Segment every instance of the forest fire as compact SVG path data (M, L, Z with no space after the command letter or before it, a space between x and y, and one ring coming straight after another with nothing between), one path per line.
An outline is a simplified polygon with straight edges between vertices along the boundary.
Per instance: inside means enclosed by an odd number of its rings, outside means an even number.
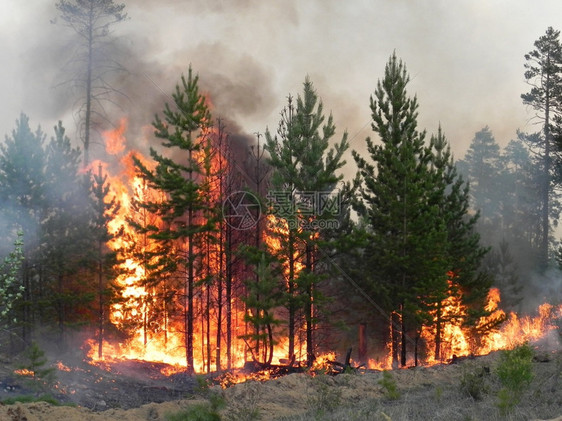
M88 358L92 363L107 367L109 363L125 360L136 360L165 363L162 373L167 376L186 370L185 333L181 319L173 310L173 305L178 303L171 284L150 281L151 251L157 250L158 244L147 235L140 234L131 227L130 221L145 224L159 225L165 223L134 205L148 197L158 201L158 193L147 187L146 183L135 171L133 156L149 168L150 162L137 152L126 153L126 119L122 119L118 128L104 133L107 154L120 164L112 175L115 165L96 161L90 166L107 175L112 194L121 205L109 226L112 233L125 233L116 237L108 244L120 257L120 273L116 279L120 294L110 306L109 322L120 331L127 333L127 339L122 341L103 339L103 347L99 347L99 338L87 340ZM562 317L562 306L556 308L546 303L540 307L538 316L518 317L514 312L507 316L500 308L500 290L491 288L486 309L491 315L480 319L476 327L464 328L455 322L455 317L467 313L458 296L451 295L440 304L441 328L439 350L436 354L435 329L423 328L419 335L427 350L421 357L422 364L434 364L449 361L455 357L486 354L495 350L509 348L526 341L537 341L556 328L553 320ZM220 332L218 303L224 306L224 301L210 285L202 284L196 303L194 371L201 373L226 368L242 368L247 360L269 360L265 341L259 355L252 355L246 339L249 327L244 313L251 315L254 310L235 300L231 310L234 335L231 339L232 354L228 357L225 350L216 347L224 338L224 332ZM272 355L270 361L274 364L301 365L300 361L306 353L306 339L300 337L293 346L297 359L288 359L288 340L285 336L271 348ZM274 234L265 235L264 240L271 249L280 249L280 237L288 228L268 214L268 227ZM210 271L218 273L222 264L219 244L206 244L206 263ZM368 360L367 367L371 369L388 369L392 367L391 347L389 343L382 357ZM219 149L211 155L208 172L217 174L227 163L226 153ZM240 373L223 378L220 383L232 384L247 380L256 374ZM293 269L288 266L291 259L287 259L283 268L286 282L290 271L296 276L304 267L295 257ZM337 359L334 352L316 355L315 367ZM216 201L220 199L218 191L209 191L209 199ZM499 328L480 334L487 325L500 324ZM263 370L259 378L263 380L269 377L268 370ZM220 189L220 184L215 180L212 189ZM202 279L211 273L201 273ZM229 364L223 363L229 357Z

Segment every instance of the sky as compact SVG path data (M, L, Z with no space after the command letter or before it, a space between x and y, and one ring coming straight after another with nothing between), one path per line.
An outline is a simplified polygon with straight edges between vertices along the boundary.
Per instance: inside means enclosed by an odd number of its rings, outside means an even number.
M533 49L533 43L550 27L561 29L562 3L558 0L300 0L196 0L170 1L129 0L125 3L129 19L115 27L120 63L128 71L113 82L126 95L118 100L120 107L111 111L108 124L117 125L123 115L130 118L128 140L132 147L141 142L142 128L151 124L154 113L161 111L181 75L191 65L214 106L213 114L229 121L226 129L251 136L268 128L274 133L289 94L298 95L307 76L311 79L327 111L333 114L339 140L344 131L348 132L352 150L364 150L365 138L371 136L369 98L384 75L385 64L393 52L404 61L411 78L408 92L419 100L419 128L434 134L440 124L457 159L462 158L475 133L488 125L501 147L516 137L516 130L536 132L532 111L522 103L520 95L530 89L524 79L524 55ZM57 120L62 120L71 135L76 131L74 94L63 86L73 32L62 25L50 23L57 17L54 0L2 0L0 4L0 89L1 95L0 140L12 131L21 112L30 116L32 128L40 124L49 137Z

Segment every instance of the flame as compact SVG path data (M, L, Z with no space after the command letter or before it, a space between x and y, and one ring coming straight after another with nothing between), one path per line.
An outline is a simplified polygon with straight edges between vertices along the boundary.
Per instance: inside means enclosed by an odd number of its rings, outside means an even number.
M115 129L102 132L102 136L105 141L105 146L106 152L110 155L115 155L119 154L125 150L126 144L126 139L124 135L127 129L128 123L127 118L123 117L120 120L119 125Z
M60 361L58 361L55 363L55 367L60 371L71 372L72 370L71 368L67 366L63 363Z
M432 364L451 360L454 356L459 357L473 355L485 355L491 352L503 349L509 349L526 342L534 342L546 336L552 331L558 328L554 323L554 319L562 317L562 304L556 309L553 305L545 304L539 306L537 315L520 317L512 311L508 316L499 306L501 299L499 288L490 288L485 309L490 316L481 317L474 328L467 328L453 322L442 323L441 357L436 359L434 350L435 344L435 329L424 328L421 335L428 347L427 364ZM442 319L447 320L448 316L455 315L466 316L466 310L461 303L460 297L450 296L442 302Z
M108 363L125 359L131 359L165 363L170 365L162 370L167 375L186 369L185 331L179 309L185 304L175 296L180 285L174 280L158 280L156 284L149 282L151 261L149 255L159 247L156 241L135 231L127 221L132 220L138 223L162 227L163 221L148 213L134 207L136 201L142 202L146 200L157 202L161 199L161 193L148 188L142 178L137 175L133 156L152 171L155 164L136 150L125 153L127 118L122 118L117 129L103 132L107 153L112 155L112 165L102 161L93 161L86 170L99 170L108 177L111 193L120 204L119 214L107 225L111 233L125 232L110 241L107 246L119 253L121 259L119 275L115 280L121 291L119 301L111 305L109 320L118 330L126 333L127 339L119 342L103 340L103 356L98 356L96 340L86 340L87 356L91 362L109 369ZM217 299L217 293L213 287L203 284L198 289L194 310L197 318L194 322L194 371L199 372L210 371L211 366L216 364L216 354L220 353L221 361L226 361L226 349L217 349L216 342L218 313L212 305ZM234 297L232 304L232 366L241 367L246 359L246 345L237 338L245 332L244 311L243 304ZM212 175L217 173L226 160L222 150L214 149L210 156L203 156L204 150L195 158L201 160L207 172ZM217 245L208 245L205 264L209 269L208 275L215 276L218 270L219 252ZM215 182L209 185L208 198L211 202L220 200L219 191ZM205 298L211 303L208 317L213 322L205 326L203 310ZM216 134L210 130L204 134L210 143ZM188 247L185 243L175 247Z
M32 370L27 369L25 368L21 368L23 369L18 369L14 370L14 374L16 374L22 376L26 376L33 377L35 376L35 372Z
M153 162L136 151L125 152L127 119L123 118L116 129L104 132L107 153L112 156L112 163L93 161L87 169L102 171L108 178L112 194L121 204L118 215L109 223L109 230L114 233L123 230L125 234L110 241L108 247L119 252L122 259L120 274L115 281L121 288L121 298L110 307L109 322L126 335L126 340L103 341L103 357L98 357L96 340L90 339L85 343L90 361L110 370L111 362L127 359L166 363L167 367L161 369L162 375L171 375L186 370L185 335L180 312L185 304L173 295L179 284L172 279L161 279L156 283L147 281L151 275L150 253L156 250L158 245L155 241L134 231L127 222L132 219L156 226L162 226L163 221L134 207L135 201L159 201L161 193L150 189L136 173L133 156L140 160L147 168L153 169ZM433 310L433 317L440 317L441 343L438 357L435 351L435 326L421 329L420 338L424 346L423 363L433 364L450 360L454 356L479 355L514 346L525 341L536 341L558 327L553 324L554 319L562 317L562 307L543 303L538 310L538 315L521 317L514 313L507 315L500 309L500 291L495 288L490 289L486 306L489 316L481 318L473 329L464 328L460 322L467 314L459 292L454 289L454 277L450 276L450 295ZM215 305L220 297L214 287L203 282L198 291L195 304L194 337L194 370L201 373L225 367L226 355L224 337L220 348L217 344L219 308ZM232 367L241 368L251 356L246 341L238 339L252 328L244 320L244 314L251 311L235 296L232 300ZM306 359L306 345L304 320L295 325L294 361L289 360L289 340L284 336L274 345L272 363L278 365L298 364ZM268 229L263 234L265 245L274 252L283 250L283 242L289 232L287 221L269 214L267 218ZM221 384L235 384L250 379L261 380L269 378L274 374L266 370L259 373L234 372L221 380ZM220 244L208 244L205 263L210 277L220 272ZM380 355L368 359L367 368L384 370L392 367L391 347L388 343ZM210 157L209 172L216 173L222 164L220 160L227 161L220 149ZM296 278L305 266L299 257L303 251L294 249L292 277ZM317 356L314 367L321 367L336 359L334 352ZM281 260L286 291L289 291L289 256L284 256ZM211 202L221 201L219 189L214 181L209 185L208 198ZM500 327L485 333L487 327L505 318L505 322ZM61 370L68 371L61 362L57 367ZM222 361L217 365L217 355ZM186 247L185 243L175 247Z

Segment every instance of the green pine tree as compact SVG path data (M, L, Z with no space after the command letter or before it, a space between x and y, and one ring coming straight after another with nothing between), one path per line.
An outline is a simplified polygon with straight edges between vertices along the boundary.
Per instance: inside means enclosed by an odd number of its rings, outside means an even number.
M18 319L22 329L21 336L24 342L29 342L33 327L32 322L35 316L39 314L42 303L42 294L45 288L40 261L42 243L41 238L41 223L48 214L45 196L45 135L40 127L34 132L30 129L28 117L22 113L10 137L6 136L5 142L0 145L0 193L2 229L2 237L8 239L15 239L17 231L21 230L26 241L23 250L25 258L21 273L20 281L24 289Z
M489 243L498 235L498 227L501 227L501 213L499 195L501 190L500 181L501 168L500 149L492 133L488 127L485 127L476 133L466 153L463 161L459 164L463 169L470 184L470 193L473 208L478 210L480 213L479 223L480 231L488 234Z
M250 345L254 361L268 364L272 363L274 345L278 342L277 337L279 333L276 328L283 322L276 315L276 311L283 303L282 267L279 261L270 253L266 250L258 249L254 247L243 247L239 252L244 258L247 263L251 265L257 276L249 278L244 281L248 293L242 299L248 310L245 314L245 320L254 327L254 331L242 336ZM254 281L257 277L259 282Z
M394 363L398 363L398 347L400 343L400 363L405 366L407 342L414 343L408 332L417 332L424 321L423 305L419 297L430 293L437 296L437 301L446 284L447 262L447 235L445 223L440 214L438 195L442 188L431 168L432 156L431 150L425 145L425 133L417 129L418 100L408 96L406 90L409 79L404 63L393 54L386 65L384 78L378 82L375 92L371 98L372 128L380 137L381 144L375 144L370 138L366 139L370 161L353 151L363 183L361 191L362 206L357 207L358 212L366 220L371 241L365 251L366 271L371 280L386 296L381 298L391 316L392 355Z
M444 221L447 234L446 243L446 265L447 285L441 284L435 290L438 294L432 294L429 303L433 308L432 317L435 330L435 358L440 359L441 329L443 323L463 324L471 326L477 321L479 317L485 315L484 306L491 283L491 278L487 272L481 270L483 258L490 249L480 246L480 236L476 230L479 213L470 213L470 191L469 186L458 173L450 151L450 147L440 127L437 134L432 136L430 144L433 152L432 166L435 172L438 187L436 198L441 217ZM469 318L462 317L458 314L449 314L447 319L443 318L441 305L444 299L451 296L460 298L461 302L468 307Z
M92 272L95 278L97 301L95 312L97 324L98 358L103 358L103 343L106 338L106 331L109 321L109 307L116 296L117 290L114 281L117 275L118 259L118 253L110 247L109 243L122 234L122 229L118 232L111 231L108 224L115 219L120 207L115 197L110 197L110 186L107 180L108 176L103 174L101 164L97 172L92 174L91 200L92 208L92 217L90 225L90 236L93 251L90 262Z
M342 157L348 146L346 132L340 141L332 145L331 140L335 134L335 127L332 116L325 117L322 104L310 80L306 78L303 87L303 94L298 96L295 105L291 96L287 106L283 111L276 137L266 130L266 150L269 154L268 162L272 169L270 198L273 204L273 215L281 226L274 229L281 244L280 257L287 262L286 274L288 287L287 291L289 316L289 359L293 358L294 353L296 328L295 319L298 309L302 309L305 321L307 352L307 364L312 365L315 345L313 334L315 323L313 303L318 309L322 300L317 287L322 277L317 268L319 258L318 245L324 235L322 231L323 221L336 220L340 210L334 203L339 204L338 193L335 189L342 176L336 173L345 163Z
M148 187L161 192L163 196L161 201L146 201L140 205L155 213L164 223L163 227L151 227L149 237L174 246L175 253L159 256L159 265L169 273L180 272L184 278L183 290L186 361L189 372L194 372L194 309L195 289L203 274L198 269L203 266L204 250L202 246L207 232L215 230L215 220L204 217L208 209L202 151L207 136L211 118L204 96L199 93L198 78L189 67L188 76L183 76L172 97L174 102L173 106L166 104L164 111L164 121L157 115L153 124L156 137L161 139L161 147L168 149L164 155L152 147L150 153L157 166L153 172L135 158L135 164L140 174L146 181Z
M61 346L63 346L66 326L82 322L78 315L86 314L84 310L92 299L92 293L82 281L85 274L83 260L91 253L91 243L87 242L90 216L87 207L90 192L89 177L81 173L80 150L72 146L60 121L55 128L55 135L46 146L45 184L46 210L47 217L42 220L42 272L46 279L48 294L46 298L53 321L57 327Z

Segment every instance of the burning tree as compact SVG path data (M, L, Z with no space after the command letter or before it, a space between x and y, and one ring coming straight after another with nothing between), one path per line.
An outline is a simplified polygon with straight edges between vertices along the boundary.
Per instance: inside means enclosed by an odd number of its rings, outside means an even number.
M102 173L102 167L100 163L97 174L92 174L93 217L91 222L92 254L91 264L97 287L97 304L98 358L103 358L103 347L106 326L109 320L108 308L114 291L113 282L116 276L116 269L118 261L117 252L109 247L109 243L122 233L120 229L114 232L109 229L109 225L115 218L119 210L120 206L115 197L110 197L110 187L107 181L108 176Z
M183 277L183 310L186 362L189 373L194 371L194 322L195 290L203 275L200 270L205 264L205 236L210 232L215 230L216 220L208 217L211 210L205 194L207 189L203 156L211 118L204 96L199 93L198 84L198 77L194 76L190 67L187 77L183 76L173 95L174 109L167 104L164 111L164 121L157 115L153 124L156 137L162 139L161 146L170 151L165 155L151 147L150 155L156 163L156 168L152 171L136 157L135 164L142 178L146 180L148 187L162 192L162 199L157 201L148 200L140 205L163 220L163 226L147 226L150 238L172 246L165 248L171 253L158 255L158 265L171 275L176 276L181 273Z

